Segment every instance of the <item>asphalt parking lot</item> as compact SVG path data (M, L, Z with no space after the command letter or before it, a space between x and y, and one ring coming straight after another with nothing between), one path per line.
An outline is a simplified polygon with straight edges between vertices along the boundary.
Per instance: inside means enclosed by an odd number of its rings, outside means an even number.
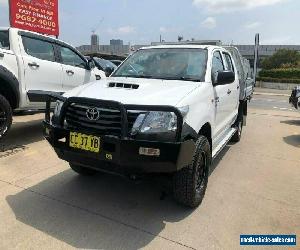
M239 234L293 234L300 235L300 113L283 106L277 110L265 103L277 102L279 98L261 95L255 96L250 105L248 123L243 132L243 137L240 143L227 146L213 164L205 198L201 206L195 210L187 209L175 203L171 195L161 196L163 188L159 183L149 180L139 183L134 183L118 176L100 175L93 177L81 177L71 171L66 163L58 159L42 135L42 114L15 117L13 128L7 137L0 144L0 249L66 249L70 248L99 249L239 249Z

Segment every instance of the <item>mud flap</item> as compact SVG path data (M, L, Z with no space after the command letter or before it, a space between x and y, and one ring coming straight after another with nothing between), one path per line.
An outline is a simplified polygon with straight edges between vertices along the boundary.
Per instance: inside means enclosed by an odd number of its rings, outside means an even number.
M245 114L243 117L243 126L246 126L247 124L247 116Z
M242 100L244 101L240 101L239 113L238 117L239 115L239 118L243 118L243 126L246 126L247 124L247 115L248 111L247 107L248 105L247 100Z

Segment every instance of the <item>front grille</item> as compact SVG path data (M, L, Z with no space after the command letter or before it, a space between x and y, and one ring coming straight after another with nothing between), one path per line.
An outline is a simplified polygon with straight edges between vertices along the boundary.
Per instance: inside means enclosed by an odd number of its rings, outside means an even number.
M92 121L88 118L86 114L87 110L95 107L75 103L71 103L66 109L65 118L67 128L71 129L89 131L94 132L98 134L108 135L112 135L120 137L122 132L121 115L121 111L115 108L105 107L106 108L100 107L96 107L99 112L100 112L100 116L98 120ZM127 135L130 132L135 121L140 113L135 111L128 111L127 114L128 124L128 128Z

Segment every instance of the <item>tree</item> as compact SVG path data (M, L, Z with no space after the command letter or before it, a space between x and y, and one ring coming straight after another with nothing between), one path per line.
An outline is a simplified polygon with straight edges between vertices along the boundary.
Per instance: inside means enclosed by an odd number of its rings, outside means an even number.
M178 36L178 42L184 41L183 40L183 36Z
M297 67L298 63L300 60L300 55L297 51L286 49L279 49L275 54L270 57L264 59L261 64L262 68L267 70L270 69L282 68L283 66L296 67Z

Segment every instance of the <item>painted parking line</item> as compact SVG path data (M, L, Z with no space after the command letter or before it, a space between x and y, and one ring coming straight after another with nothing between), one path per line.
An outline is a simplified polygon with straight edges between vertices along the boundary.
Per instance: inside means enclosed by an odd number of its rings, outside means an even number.
M288 108L287 108L273 107L273 109L283 110L288 111L286 110L291 111L296 111L294 109Z
M268 99L263 99L253 98L252 101L256 101L269 102L285 103L290 103L286 100L282 100Z

